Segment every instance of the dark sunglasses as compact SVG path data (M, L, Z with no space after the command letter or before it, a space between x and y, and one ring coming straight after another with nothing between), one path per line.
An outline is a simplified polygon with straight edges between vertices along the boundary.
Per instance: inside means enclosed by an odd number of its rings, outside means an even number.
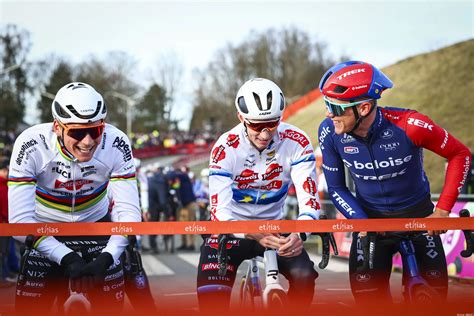
M254 131L259 132L261 132L266 129L267 130L270 132L272 132L277 128L280 123L280 120L273 121L257 122L252 122L245 120L245 124L246 126Z
M89 134L91 138L95 139L101 136L105 128L105 124L102 120L100 123L92 126L91 125L73 124L64 125L59 123L63 128L68 136L76 140L76 141L80 141L84 138Z
M358 105L359 104L370 101L370 99L355 102L342 104L335 103L331 101L325 96L323 98L327 109L329 113L333 114L335 116L339 116L343 115L346 108Z

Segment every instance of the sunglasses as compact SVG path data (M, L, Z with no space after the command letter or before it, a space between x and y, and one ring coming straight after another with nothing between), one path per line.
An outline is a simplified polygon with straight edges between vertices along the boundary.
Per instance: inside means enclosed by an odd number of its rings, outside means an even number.
M327 109L329 113L333 114L335 116L342 116L346 108L350 107L370 101L370 99L348 103L341 104L335 103L331 101L325 96L323 98Z
M272 132L277 128L280 123L280 120L273 121L257 122L251 122L247 120L245 120L245 125L252 130L260 133L264 130L267 130L268 132Z
M104 130L105 126L104 121L98 121L100 122L92 125L90 124L85 125L83 124L69 124L65 125L59 122L59 124L65 131L68 136L76 140L76 141L80 141L84 138L89 134L91 138L95 139L101 136Z

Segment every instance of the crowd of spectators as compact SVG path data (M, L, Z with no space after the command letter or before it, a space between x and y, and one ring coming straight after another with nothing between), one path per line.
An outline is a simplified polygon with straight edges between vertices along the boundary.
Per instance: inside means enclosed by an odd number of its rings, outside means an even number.
M139 149L160 146L167 148L180 144L197 144L195 145L211 144L215 139L215 134L208 131L189 130L191 131L181 131L177 130L169 132L159 132L157 129L149 133L133 133L129 136L134 149Z

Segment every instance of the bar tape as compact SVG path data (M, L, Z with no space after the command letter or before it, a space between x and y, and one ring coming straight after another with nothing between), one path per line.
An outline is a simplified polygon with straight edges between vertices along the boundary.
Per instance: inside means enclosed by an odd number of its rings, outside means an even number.
M0 236L25 236L29 234L47 236L79 236L102 235L164 235L187 234L213 234L236 233L259 233L322 232L401 231L448 230L474 230L474 217L453 217L451 218L402 218L393 219L321 220L260 220L238 221L225 221L221 222L213 221L178 222L114 222L48 223L0 224Z

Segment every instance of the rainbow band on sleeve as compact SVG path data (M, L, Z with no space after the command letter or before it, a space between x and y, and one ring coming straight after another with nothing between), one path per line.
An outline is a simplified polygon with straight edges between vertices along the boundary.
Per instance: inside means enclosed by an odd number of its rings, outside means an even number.
M9 177L8 180L8 184L9 186L18 185L36 185L37 179L33 177Z
M132 180L136 180L136 174L134 173L128 173L130 174L121 175L111 176L110 181L113 182L117 181Z

